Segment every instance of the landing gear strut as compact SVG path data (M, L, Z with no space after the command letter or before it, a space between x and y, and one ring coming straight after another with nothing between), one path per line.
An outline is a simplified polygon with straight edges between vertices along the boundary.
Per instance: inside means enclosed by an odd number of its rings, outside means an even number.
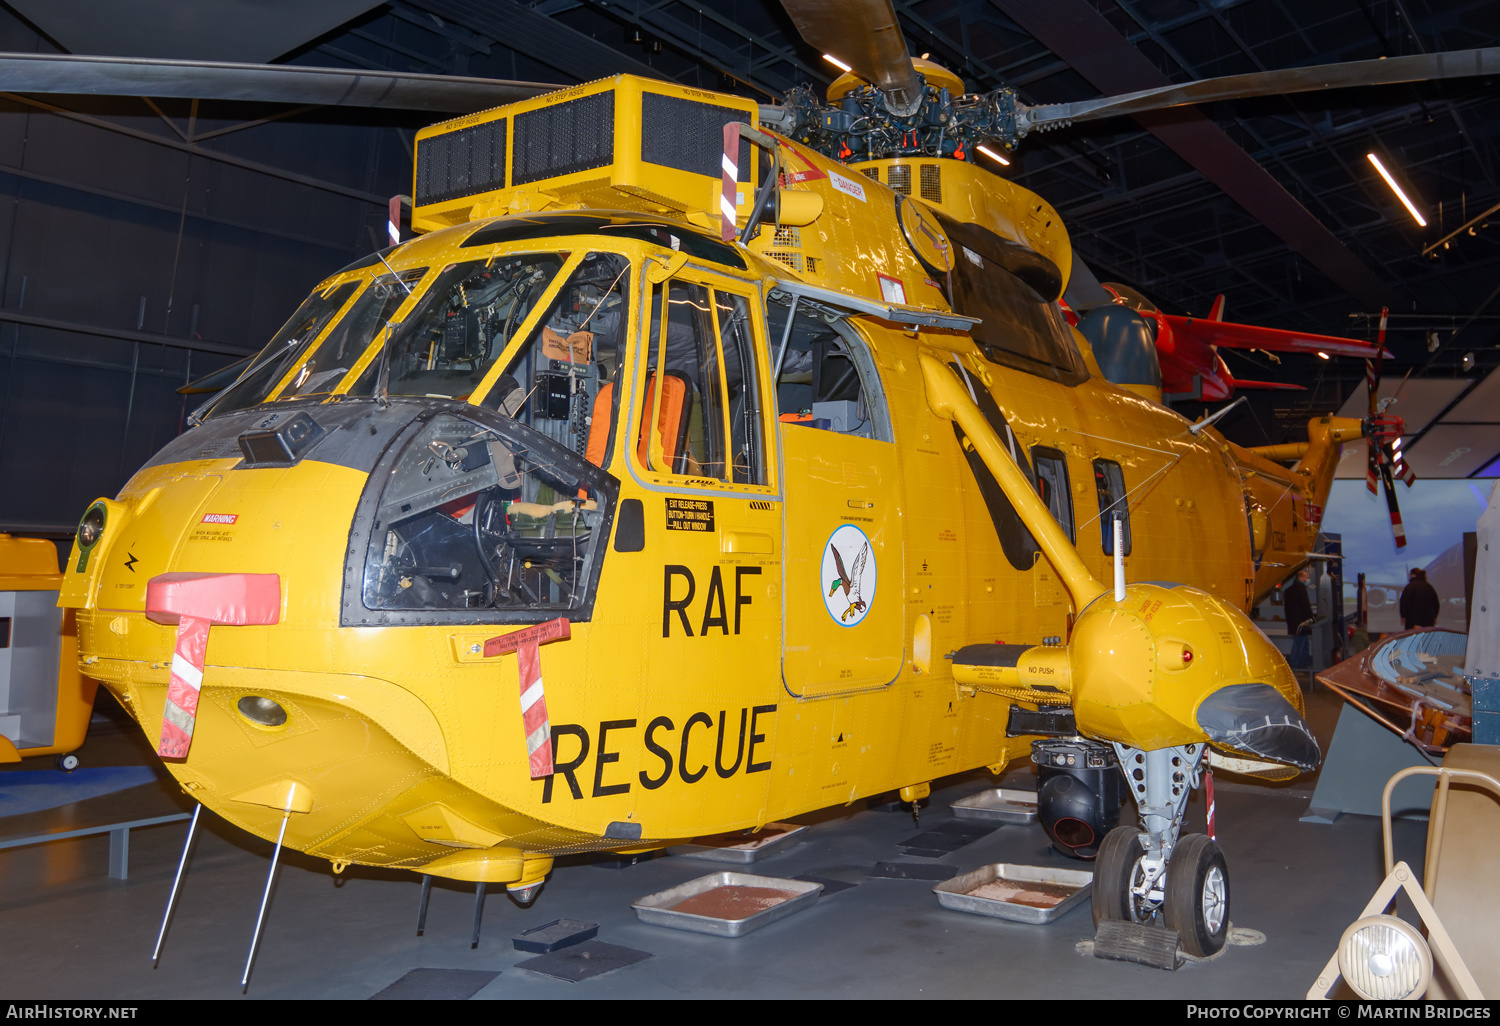
M1121 825L1108 833L1100 846L1096 864L1092 903L1094 921L1117 920L1144 924L1157 923L1179 932L1183 952L1194 957L1207 957L1223 948L1229 928L1229 884L1224 855L1214 840L1200 833L1179 837L1189 795L1200 781L1206 746L1197 744L1145 751L1115 743L1114 747L1139 811L1142 828Z

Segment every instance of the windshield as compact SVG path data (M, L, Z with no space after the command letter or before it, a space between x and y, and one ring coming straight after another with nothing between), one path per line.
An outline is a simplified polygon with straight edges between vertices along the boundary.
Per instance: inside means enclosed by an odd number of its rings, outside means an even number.
M216 401L210 400L213 413L223 413L247 408L263 401L289 368L296 362L327 325L329 321L348 301L358 286L358 281L350 281L309 296L234 384Z
M313 354L297 371L277 398L331 393L374 339L385 331L391 319L404 301L417 287L426 273L426 267L378 276L329 332Z
M630 286L628 261L620 255L590 252L579 262L563 287L556 291L523 344L485 396L481 405L501 412L553 439L598 466L607 465L614 418L620 402L615 385L622 359Z
M553 282L568 257L568 253L543 253L490 258L451 264L444 268L389 340L385 359L388 364L386 388L387 394L467 399ZM373 360L348 392L352 395L375 395L382 360Z

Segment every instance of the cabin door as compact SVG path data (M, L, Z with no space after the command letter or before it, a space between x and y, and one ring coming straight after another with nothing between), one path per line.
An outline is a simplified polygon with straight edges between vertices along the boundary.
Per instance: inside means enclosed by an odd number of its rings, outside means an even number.
M801 308L787 333L788 307L772 302L767 317L773 359L780 363L777 394L784 477L784 644L782 670L788 692L799 697L831 695L887 686L899 676L906 654L903 545L898 505L899 469L884 392L867 344L850 323Z

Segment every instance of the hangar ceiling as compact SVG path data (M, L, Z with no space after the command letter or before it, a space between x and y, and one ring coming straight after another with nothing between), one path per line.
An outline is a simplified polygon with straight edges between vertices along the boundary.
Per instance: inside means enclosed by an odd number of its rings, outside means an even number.
M1221 292L1232 320L1370 339L1381 305L1392 309L1388 387L1408 376L1413 460L1433 449L1430 474L1494 473L1500 438L1476 385L1500 364L1500 90L1494 81L1473 80L1246 100L1082 125L1030 137L1010 167L991 169L1041 194L1062 213L1077 251L1100 280L1126 282L1169 311L1202 315ZM136 382L155 351L162 388L259 345L297 295L326 271L380 244L386 196L409 191L412 137L430 114L205 101L0 95L0 184L15 196L0 311L0 463L0 476L25 475L45 433L31 422L47 405L16 373L28 358L112 367L132 382L118 400L93 399L98 411L113 403L123 446L60 509L112 490L181 418L177 407L138 438L149 403ZM0 3L0 49L16 52L177 56L570 84L626 71L771 101L793 85L826 86L838 73L799 38L778 0L326 0L6 0ZM1058 102L1227 74L1500 45L1500 4L1476 0L894 0L910 48L954 70L976 91L1011 85L1026 103ZM1236 376L1299 383L1306 391L1260 392L1222 424L1244 443L1294 440L1307 417L1363 403L1359 361L1227 352ZM84 305L48 295L63 222L110 240L130 265L117 292ZM1429 224L1419 228L1370 166L1366 153L1377 152L1413 195ZM1437 452L1456 431L1473 453Z
M193 0L190 4L177 0L15 0L9 5L69 53L210 60L253 63L266 63L380 5L378 0Z

